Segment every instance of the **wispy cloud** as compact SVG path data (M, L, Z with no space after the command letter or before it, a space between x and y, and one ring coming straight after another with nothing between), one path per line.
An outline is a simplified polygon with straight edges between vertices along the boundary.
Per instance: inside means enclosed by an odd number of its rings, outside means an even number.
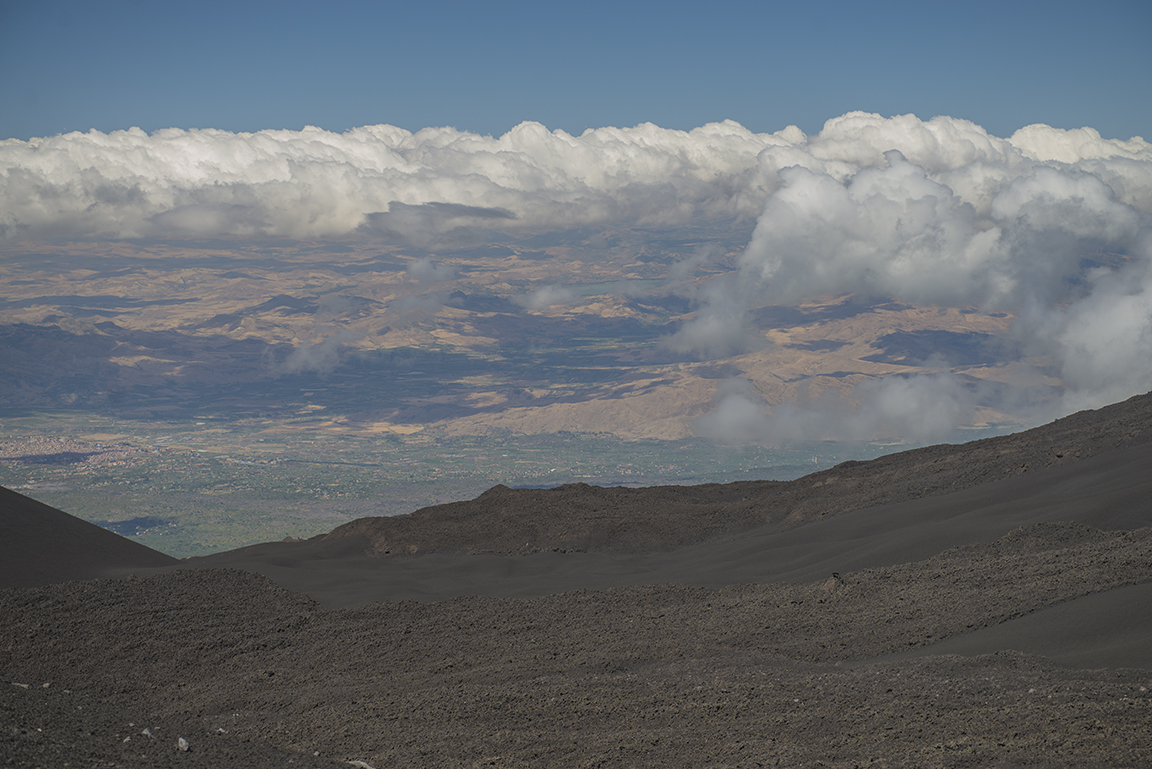
M527 294L513 299L515 303L531 311L542 311L556 305L566 305L575 302L578 298L576 294L567 288L556 285L547 285L532 291Z
M339 364L345 352L347 344L358 339L359 335L346 329L329 330L327 335L315 342L301 344L293 349L283 362L273 363L272 369L275 374L296 374L310 371L325 375L331 373Z
M449 265L435 264L430 257L421 257L407 264L406 272L410 277L420 283L433 283L450 280L455 277L455 270Z

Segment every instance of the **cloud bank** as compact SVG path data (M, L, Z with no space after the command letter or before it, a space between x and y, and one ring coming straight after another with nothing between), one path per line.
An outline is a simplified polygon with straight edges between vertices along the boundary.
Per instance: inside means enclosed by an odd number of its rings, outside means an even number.
M384 235L424 242L458 228L562 227L606 223L673 226L704 217L757 217L766 201L787 187L799 192L802 172L829 183L844 183L864 170L887 166L886 152L896 150L933 183L951 191L939 205L972 205L974 216L988 216L991 200L1003 187L1044 167L1093 177L1112 190L1116 201L1146 212L1152 205L1152 147L1141 139L1105 140L1091 129L1068 131L1032 125L1003 140L969 122L943 116L926 122L909 115L887 119L863 112L830 120L819 134L809 137L793 126L772 134L756 134L729 120L685 132L644 124L629 128L590 129L578 137L528 121L497 138L444 128L428 128L415 133L387 125L368 126L337 134L314 128L237 133L209 129L73 133L41 139L0 141L0 238L261 236L298 238ZM922 201L931 191L909 188L905 192Z
M95 131L31 140L0 141L0 237L268 236L301 238L383 234L423 242L458 227L568 226L602 222L630 222L668 226L700 216L756 215L763 195L749 195L759 152L803 134L758 135L733 122L710 124L687 133L645 124L628 129L602 128L574 136L527 121L497 139L441 127L412 132L386 125L362 127L338 135L317 128L237 134L216 130L162 130L149 135L137 129L106 134Z
M921 304L1014 312L1021 318L1014 331L1029 353L1049 356L1066 389L1053 415L1079 408L1094 407L1152 388L1152 166L1148 145L1141 141L1105 142L1091 129L1063 132L1033 126L1012 137L1012 154L1002 144L967 142L967 155L956 151L965 143L896 142L880 162L845 176L798 166L780 170L781 188L770 196L740 263L741 284L757 303L787 303L813 295L855 292ZM869 407L892 416L895 404L922 424L932 423L943 402L959 414L967 408L957 389L942 395L941 382L900 383L903 397ZM919 395L928 388L941 391L927 401ZM910 424L894 433L915 433ZM883 126L894 131L897 120Z
M772 193L798 185L800 169L827 181L843 183L869 168L884 168L893 149L951 195L953 205L970 204L976 215L987 216L992 198L1006 185L1043 167L1090 176L1112 189L1117 201L1145 211L1152 207L1152 146L1141 139L1107 140L1090 128L1066 131L1039 125L1022 129L1009 139L995 138L971 122L941 116L925 123L910 115L887 119L861 112L830 120L819 134L809 137L793 126L772 134L756 134L729 120L685 132L644 124L629 128L590 129L577 137L527 121L497 139L440 127L412 133L389 125L367 126L339 134L315 128L236 133L209 129L72 133L48 138L0 141L0 226L5 237L203 235L306 237L346 236L358 232L417 233L470 223L477 226L563 226L611 222L670 226L701 217L758 216ZM908 187L906 193L922 200L931 190Z
M526 122L497 138L437 127L413 133L383 124L336 134L313 128L240 134L211 130L90 132L0 143L0 238L77 237L387 237L425 245L477 231L604 224L669 228L703 219L756 219L755 231L734 272L699 288L697 317L666 342L675 351L706 357L727 356L760 344L743 322L748 308L846 292L923 304L1013 312L1020 318L1015 333L1029 355L1046 355L1065 384L1060 410L1094 406L1149 389L1152 379L1152 145L1140 138L1107 140L1090 128L1067 131L1036 124L999 139L971 122L944 116L925 121L910 115L887 118L857 111L831 120L813 137L794 127L758 135L729 120L684 132L645 125L589 130L578 137ZM882 382L859 394L893 431L935 436L930 408L954 425L972 406L969 390L939 373L929 378ZM726 394L736 421L770 429L740 410L755 402L741 391ZM777 408L773 429L788 431L809 417ZM413 263L410 276L423 283L440 277L431 261ZM523 301L539 309L566 298L547 291ZM668 279L686 279L708 256L702 252Z

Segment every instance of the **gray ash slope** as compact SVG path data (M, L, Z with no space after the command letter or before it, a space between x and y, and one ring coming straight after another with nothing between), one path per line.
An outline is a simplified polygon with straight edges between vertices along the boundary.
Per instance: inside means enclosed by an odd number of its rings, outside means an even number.
M886 497L898 483L873 483L861 509L829 507L813 520L723 529L676 548L655 540L651 550L516 555L435 553L414 557L367 557L371 542L363 534L231 553L233 568L216 556L172 569L123 564L124 570L152 576L67 582L0 593L0 765L236 766L320 766L353 759L384 766L1152 766L1152 499L1146 395L1113 408L1069 417L1082 426L1045 444L1041 431L1019 449L1034 456L1023 474L946 458L908 466L909 479L942 462L961 469L927 478L928 492ZM849 481L867 490L870 482L849 465ZM52 539L39 544L42 562L53 559ZM962 486L962 474L999 480ZM178 751L176 737L186 736L192 751ZM414 589L422 601L395 600ZM899 466L899 454L876 467Z
M62 581L92 578L116 569L159 568L176 565L176 559L63 512L6 488L0 486L0 587L30 587Z
M469 597L434 603L390 602L330 611L253 573L236 570L184 570L146 578L73 582L0 594L4 680L29 684L27 689L4 685L0 750L28 765L47 765L38 749L51 738L49 756L98 757L119 766L188 766L174 739L188 733L193 751L227 752L223 740L251 751L234 765L289 766L279 751L296 751L297 766L317 759L362 760L375 767L486 766L1147 766L1152 759L1152 668L1074 668L1008 649L969 656L932 654L933 646L1125 591L1136 605L1152 603L1152 532L1103 532L1072 524L1032 526L991 544L953 549L922 562L852 573L808 584L780 583L711 588L665 585L563 593L531 599ZM130 724L147 725L168 743L149 755L124 748L123 736L140 740ZM1046 632L1069 648L1084 641L1081 622L1049 622ZM74 702L88 714L83 725L57 720ZM1147 650L1148 623L1120 641Z

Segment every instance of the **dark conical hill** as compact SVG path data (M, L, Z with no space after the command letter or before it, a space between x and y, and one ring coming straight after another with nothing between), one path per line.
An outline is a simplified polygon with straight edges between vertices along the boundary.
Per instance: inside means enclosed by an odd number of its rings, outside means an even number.
M180 562L176 559L6 488L0 487L0 588L17 588L32 587L73 580L91 579L124 570L173 566Z

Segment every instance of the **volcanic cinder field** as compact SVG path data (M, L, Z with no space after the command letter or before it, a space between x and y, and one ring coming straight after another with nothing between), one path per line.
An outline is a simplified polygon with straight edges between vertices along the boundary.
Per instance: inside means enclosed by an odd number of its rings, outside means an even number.
M1142 767L1152 759L1152 394L1026 431L966 444L934 446L835 467L794 481L631 489L568 485L548 490L494 488L477 498L394 517L359 519L311 540L271 543L181 562L6 489L0 497L0 757L13 766L365 766L707 766Z

